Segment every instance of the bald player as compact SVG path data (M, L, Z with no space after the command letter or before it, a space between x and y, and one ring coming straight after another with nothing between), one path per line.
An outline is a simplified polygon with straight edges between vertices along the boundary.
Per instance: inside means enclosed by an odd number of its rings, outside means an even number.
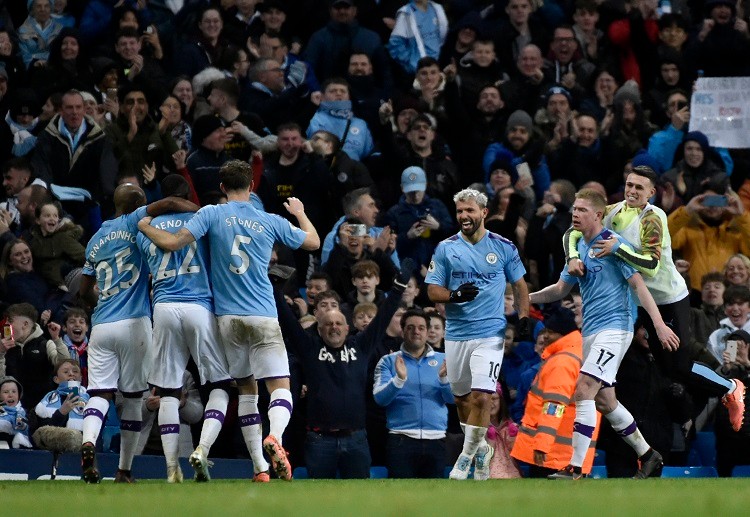
M124 397L121 419L121 446L118 470L114 482L133 482L131 467L141 427L141 409L142 393L147 390L148 365L144 359L149 356L151 344L151 310L148 292L149 288L148 267L143 261L137 246L138 221L147 215L154 216L173 211L195 211L199 208L192 203L178 198L167 198L146 206L146 197L141 188L132 184L122 184L114 191L115 218L104 223L87 245L81 287L81 297L95 307L92 318L92 331L88 353L89 381L88 392L91 397L84 410L82 457L83 480L88 483L99 483L100 475L96 466L95 445L114 394L119 389Z

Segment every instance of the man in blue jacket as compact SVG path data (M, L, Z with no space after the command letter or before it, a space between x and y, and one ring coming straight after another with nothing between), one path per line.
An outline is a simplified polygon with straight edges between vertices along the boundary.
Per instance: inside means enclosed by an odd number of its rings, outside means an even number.
M435 352L426 342L430 318L424 311L411 309L400 318L404 341L399 351L380 358L375 371L374 398L379 405L386 407L387 426L389 431L387 451L387 463L390 478L442 478L445 465L445 438L448 414L446 403L453 403L453 397L447 377L447 371L443 352Z

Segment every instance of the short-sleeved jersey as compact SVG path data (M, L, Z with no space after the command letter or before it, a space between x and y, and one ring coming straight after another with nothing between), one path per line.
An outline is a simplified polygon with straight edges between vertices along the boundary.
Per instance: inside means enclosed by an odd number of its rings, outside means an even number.
M208 234L211 266L211 279L214 295L215 315L225 315L277 317L271 284L267 275L273 244L278 241L293 249L300 248L307 234L281 217L258 210L249 202L233 201L225 204L205 206L198 211L185 227L197 240Z
M479 289L479 295L472 301L458 304L450 303L446 304L446 339L457 341L498 336L502 335L506 324L504 313L504 297L506 282L514 283L523 277L526 272L515 246L508 240L494 233L487 231L482 239L475 244L468 243L459 233L439 243L431 260L425 282L437 285L453 290L467 282L474 282Z
M97 305L92 316L92 325L142 317L151 316L150 303L148 294L149 282L147 265L143 261L137 245L138 225L139 220L147 215L145 206L130 213L104 222L101 227L91 239L86 248L86 261L82 274L96 277L99 293Z
M614 236L622 242L628 243L623 238L606 228L588 243L583 238L579 239L577 246L578 252L586 268L584 277L574 277L567 272L567 266L563 268L560 279L569 284L579 283L583 306L583 336L588 336L604 330L619 330L632 332L637 308L634 297L627 280L637 272L634 268L613 254L600 258L595 257L596 250L592 246L598 239L607 239Z
M172 302L195 303L213 312L213 299L209 277L209 255L207 239L203 238L193 242L181 249L173 252L163 250L157 246L147 237L140 232L137 238L139 248L152 274L153 300L154 304ZM155 227L171 233L176 233L193 217L194 213L174 213L155 217L150 224Z

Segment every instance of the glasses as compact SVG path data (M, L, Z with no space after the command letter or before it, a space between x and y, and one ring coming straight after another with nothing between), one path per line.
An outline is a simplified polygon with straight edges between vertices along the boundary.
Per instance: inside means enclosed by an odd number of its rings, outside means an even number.
M410 128L412 129L410 130L430 130L433 128L429 125L425 124L416 124Z
M571 43L575 42L575 38L573 37L557 37L553 39L555 42L564 43Z

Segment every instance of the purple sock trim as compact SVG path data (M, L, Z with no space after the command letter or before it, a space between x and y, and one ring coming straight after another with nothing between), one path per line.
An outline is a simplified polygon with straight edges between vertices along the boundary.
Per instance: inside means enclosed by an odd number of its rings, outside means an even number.
M636 432L637 430L637 425L634 420L632 423L625 428L615 432L619 435L623 437L628 436Z
M286 408L291 414L292 410L292 402L285 399L277 398L279 399L272 400L269 405L269 410L274 407L281 406Z
M180 429L180 425L178 424L165 424L159 426L160 432L161 435L174 434L179 434Z
M240 416L239 418L241 427L249 426L254 425L261 425L261 419L260 414L250 414L248 415Z
M283 375L281 376L272 376L260 378L258 378L255 380L259 382L262 381L271 380L288 378L291 376L287 375Z
M103 421L104 419L104 414L100 411L97 409L92 407L90 408L85 409L84 414L84 418L91 416L94 416L98 418Z
M207 419L212 418L218 420L222 425L224 422L225 414L220 411L212 409L209 410L206 410L204 414L204 419Z
M574 426L573 431L574 433L578 433L589 438L591 438L596 427L586 425L578 422L574 422Z
M120 427L121 431L126 431L139 432L141 431L142 423L141 421L121 420L120 423Z

